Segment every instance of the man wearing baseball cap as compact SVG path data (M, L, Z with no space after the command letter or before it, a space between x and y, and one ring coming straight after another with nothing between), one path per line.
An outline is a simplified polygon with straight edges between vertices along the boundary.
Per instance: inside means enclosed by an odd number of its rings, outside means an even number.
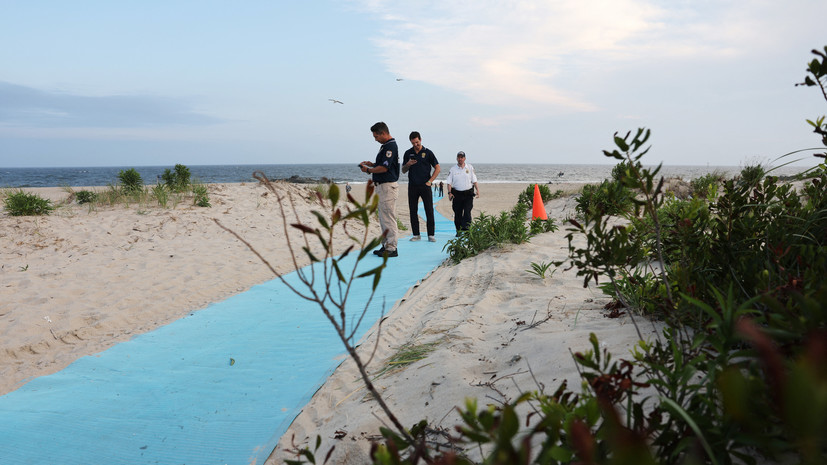
M457 164L450 168L447 179L448 196L452 203L452 208L455 216L454 221L458 237L462 231L468 230L472 219L471 212L473 208L473 201L475 197L479 197L480 193L476 176L473 168L470 164L466 163L466 155L463 151L457 152Z

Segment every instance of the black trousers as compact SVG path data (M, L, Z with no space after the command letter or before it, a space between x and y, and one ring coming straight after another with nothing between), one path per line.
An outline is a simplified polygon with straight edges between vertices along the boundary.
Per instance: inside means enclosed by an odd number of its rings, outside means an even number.
M414 185L408 184L408 198L412 233L415 237L420 235L420 229L418 213L418 202L421 197L425 212L427 232L428 236L435 236L435 224L433 204L433 197L430 186L424 185Z
M452 188L450 193L453 194L452 207L455 216L454 221L457 232L464 230L468 230L472 220L472 216L471 212L473 208L474 192L473 188L465 191L459 191Z

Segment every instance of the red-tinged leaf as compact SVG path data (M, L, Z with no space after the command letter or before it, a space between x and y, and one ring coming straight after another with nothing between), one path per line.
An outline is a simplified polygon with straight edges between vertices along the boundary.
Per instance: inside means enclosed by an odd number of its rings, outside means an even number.
M310 234L317 234L318 230L309 227L303 224L299 223L292 223L291 226L302 231L302 232Z

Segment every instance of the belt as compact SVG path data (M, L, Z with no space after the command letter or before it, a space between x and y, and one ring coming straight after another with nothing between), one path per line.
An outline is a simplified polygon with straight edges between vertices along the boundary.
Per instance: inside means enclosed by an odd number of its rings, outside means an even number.
M374 185L378 185L388 183L393 183L398 181L374 181Z

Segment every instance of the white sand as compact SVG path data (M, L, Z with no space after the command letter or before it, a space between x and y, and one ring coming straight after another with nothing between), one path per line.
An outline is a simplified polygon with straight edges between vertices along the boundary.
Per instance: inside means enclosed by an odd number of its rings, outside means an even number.
M273 278L272 273L245 245L214 223L215 218L245 238L282 273L292 271L276 200L262 185L250 183L209 185L212 208L197 208L184 203L170 209L138 205L89 208L72 202L46 217L0 217L0 395L15 389L31 378L56 372L81 356L93 354ZM438 343L435 352L405 368L382 375L376 382L395 413L407 427L424 418L447 428L459 423L454 408L471 395L484 404L513 398L519 390L538 389L529 371L550 392L566 378L575 389L580 383L569 351L588 350L588 334L593 331L618 355L626 354L638 338L628 318L606 319L602 307L608 301L596 288L584 288L574 270L558 270L544 280L527 272L531 264L561 259L566 255L565 226L560 231L535 237L530 243L485 253L456 265L442 265L397 303L383 323L380 342L369 371L378 373L398 348L407 343ZM323 451L336 444L332 463L361 463L383 416L374 401L368 400L352 361L346 360L299 415L267 463L281 463L292 436L299 445L311 444L319 434L324 440ZM483 184L473 212L494 214L511 208L526 184ZM546 204L547 212L561 224L575 204L569 196ZM28 189L61 203L69 194L58 188ZM306 186L279 184L279 189L301 198L311 196ZM401 187L397 216L408 225L406 186ZM373 351L377 332L375 325L360 348L364 352ZM436 208L449 219L453 217L447 197ZM309 203L297 202L300 217L309 218ZM355 185L353 195L362 196L364 185ZM580 187L562 184L549 187L574 190ZM337 431L346 432L343 439L332 439Z

